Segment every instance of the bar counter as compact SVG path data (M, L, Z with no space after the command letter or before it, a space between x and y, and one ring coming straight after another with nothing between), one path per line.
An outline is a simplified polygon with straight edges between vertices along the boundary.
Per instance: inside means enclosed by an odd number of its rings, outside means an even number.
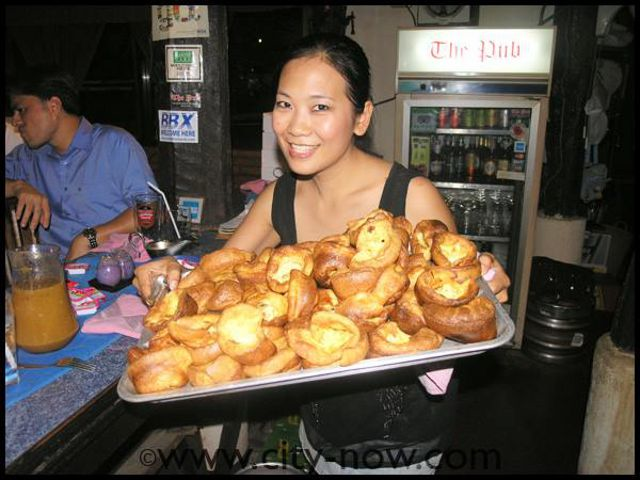
M92 373L70 368L64 375L11 406L5 409L5 473L86 472L95 471L102 464L106 469L111 462L116 462L125 452L120 451L125 443L129 443L146 430L151 419L131 412L117 395L115 386L125 370L128 349L137 343L136 339L115 334L118 338L89 360L97 366L96 371ZM225 240L215 239L215 232L201 232L198 244L185 249L181 254L199 257L222 247ZM133 293L133 287L127 287L122 293Z

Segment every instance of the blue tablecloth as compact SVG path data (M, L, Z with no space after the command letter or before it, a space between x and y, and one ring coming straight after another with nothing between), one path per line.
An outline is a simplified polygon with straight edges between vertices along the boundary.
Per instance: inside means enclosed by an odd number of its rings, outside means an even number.
M86 334L79 331L69 344L59 350L48 353L34 354L19 348L17 353L18 363L52 363L64 357L74 356L84 360L89 360L119 338L121 334ZM5 408L8 408L69 372L69 368L52 367L37 369L19 369L20 383L5 387ZM84 275L68 275L67 279L79 282L79 288L85 288L90 286L88 282L95 277L100 254L91 254L75 261L79 263L87 263L91 265ZM136 289L130 285L116 292L112 293L104 291L108 299L100 306L99 311L108 307L122 294L136 294ZM83 323L94 315L77 316L81 330ZM188 256L179 256L195 263L198 262L198 257ZM92 372L83 372L83 374L92 375Z

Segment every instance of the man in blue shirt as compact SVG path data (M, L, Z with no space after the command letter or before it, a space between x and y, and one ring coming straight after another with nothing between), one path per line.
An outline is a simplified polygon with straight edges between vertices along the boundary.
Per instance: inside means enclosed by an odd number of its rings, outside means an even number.
M5 156L5 198L17 196L16 214L23 227L29 226L33 232L40 224L39 237L41 243L58 245L69 260L77 258L107 239L113 233L126 233L135 231L136 226L133 208L135 195L149 192L147 181L156 183L143 149L131 134L117 127L91 123L81 116L78 91L72 76L50 68L27 69L9 88L14 124L25 142Z

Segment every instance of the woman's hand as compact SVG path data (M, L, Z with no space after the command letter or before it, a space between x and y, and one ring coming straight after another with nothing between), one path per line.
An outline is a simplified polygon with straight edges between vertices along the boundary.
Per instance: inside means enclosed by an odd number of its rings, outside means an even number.
M510 280L503 268L492 254L485 252L480 254L479 259L481 264L483 277L500 303L505 303L508 299L508 289L511 284Z
M146 301L149 297L151 293L152 282L158 275L164 275L170 290L174 290L180 281L182 268L174 257L165 257L160 259L147 263L137 267L134 272L134 278L132 283L137 290L142 299Z

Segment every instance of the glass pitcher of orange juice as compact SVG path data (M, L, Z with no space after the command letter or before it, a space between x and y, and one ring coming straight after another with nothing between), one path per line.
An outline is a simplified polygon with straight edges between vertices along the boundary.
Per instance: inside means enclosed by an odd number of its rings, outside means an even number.
M16 330L16 342L18 346L30 352L37 353L49 352L62 348L76 335L79 326L67 292L63 267L60 257L60 250L58 246L41 244L24 246L9 252L11 267L13 301Z

